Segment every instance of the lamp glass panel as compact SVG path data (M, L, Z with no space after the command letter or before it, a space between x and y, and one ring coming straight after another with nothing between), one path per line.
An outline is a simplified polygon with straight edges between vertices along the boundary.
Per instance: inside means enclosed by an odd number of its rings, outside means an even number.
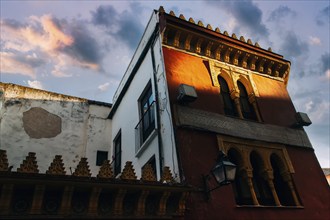
M217 164L212 170L213 175L215 178L218 184L220 184L226 180L226 178L223 165L221 164Z
M224 169L226 173L226 179L227 177L226 181L234 181L236 172L236 165L228 161L223 161Z

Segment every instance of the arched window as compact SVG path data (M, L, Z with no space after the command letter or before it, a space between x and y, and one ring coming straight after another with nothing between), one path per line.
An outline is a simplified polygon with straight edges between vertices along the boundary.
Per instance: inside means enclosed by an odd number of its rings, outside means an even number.
M256 119L256 115L254 111L253 107L250 103L248 99L248 95L246 89L242 83L238 81L237 84L239 89L240 97L240 102L242 114L245 119L257 120Z
M275 205L275 202L272 195L271 190L264 177L263 176L264 166L262 160L262 159L257 153L253 151L250 155L250 159L253 170L253 186L258 200L260 205L271 206Z
M228 151L228 157L230 161L237 165L237 169L235 179L233 184L232 184L235 196L236 203L239 205L253 205L253 202L250 190L245 177L244 179L243 176L243 171L244 173L243 166L243 161L242 157L239 152L236 149L232 148Z
M295 202L292 196L292 194L288 185L284 180L281 174L285 168L283 162L280 158L280 157L275 154L272 154L270 160L271 158L271 165L273 170L274 180L274 185L281 204L285 206L295 206Z
M224 105L224 110L226 115L235 116L237 116L237 112L235 108L234 102L231 98L230 95L230 91L227 82L220 76L218 76L218 80L220 85L220 93L222 97Z

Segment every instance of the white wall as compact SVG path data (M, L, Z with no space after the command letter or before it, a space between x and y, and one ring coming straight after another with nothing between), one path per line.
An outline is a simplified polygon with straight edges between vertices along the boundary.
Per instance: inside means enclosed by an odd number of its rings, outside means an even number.
M97 174L99 168L95 166L96 150L110 150L109 140L111 133L111 122L107 118L110 108L105 106L89 105L88 101L80 98L62 95L40 90L9 84L0 83L0 148L7 151L9 166L13 166L13 171L16 171L29 152L35 152L36 154L39 173L45 173L51 163L56 155L62 155L67 174L70 174L70 166L73 173L81 157L87 157L93 177ZM60 133L53 137L47 138L34 138L29 135L24 128L23 119L23 113L28 111L34 107L43 109L54 115L59 117L61 121ZM38 122L38 116L34 119Z
M169 166L174 177L179 181L179 177L177 157L175 147L174 134L173 127L171 123L171 117L168 93L161 46L161 35L159 34L153 46L155 59L156 72L156 79L157 87L155 83L150 47L143 61L136 73L112 118L112 137L116 136L119 130L121 130L122 144L122 170L126 161L132 161L138 178L141 178L141 167L154 155L156 160L157 174L157 178L160 179L160 168L159 166L160 154L163 159L163 166ZM143 147L143 152L135 153L135 127L138 123L140 119L139 114L139 105L138 100L149 81L151 81L154 95L155 97L156 87L158 90L158 101L160 108L160 127L158 128L161 135L161 140L160 144L156 131L151 142ZM128 69L124 76L114 97L114 105L128 80L136 63L142 52L158 21L158 15L154 14L151 18L138 48L136 51Z

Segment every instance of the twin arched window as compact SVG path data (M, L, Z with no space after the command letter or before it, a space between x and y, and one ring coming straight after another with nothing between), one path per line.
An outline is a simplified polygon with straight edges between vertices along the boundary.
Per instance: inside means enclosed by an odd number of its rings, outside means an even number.
M291 177L282 159L277 155L273 153L269 158L264 158L258 153L252 150L249 154L249 159L252 173L251 177L246 170L247 164L244 164L242 154L234 148L231 148L228 152L228 156L231 162L235 163L237 166L236 176L233 185L236 202L239 205L250 205L273 206L300 206L300 202L295 191ZM270 159L271 165L267 170L264 161ZM267 172L271 172L271 175L267 175ZM285 174L287 177L284 178Z
M241 111L242 116L246 119L256 120L256 115L254 110L253 107L249 101L248 93L247 93L246 89L243 84L239 81L238 80L237 84L239 91L239 100L240 108L239 110L236 106L235 108L235 103L230 94L230 90L226 81L223 77L219 76L218 75L218 79L220 86L220 93L222 97L224 105L224 110L226 115L235 116L239 116L238 111Z

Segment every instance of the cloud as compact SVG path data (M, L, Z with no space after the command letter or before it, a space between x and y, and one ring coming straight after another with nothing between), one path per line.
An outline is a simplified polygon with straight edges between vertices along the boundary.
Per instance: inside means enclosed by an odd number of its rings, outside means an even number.
M321 56L321 60L322 72L328 74L328 73L330 70L330 53L328 52L322 55Z
M330 69L328 69L325 74L325 78L326 80L330 80Z
M73 65L81 68L86 68L98 71L102 71L101 63L103 58L102 49L95 37L93 36L93 32L89 30L85 22L81 20L75 20L69 21L65 19L58 19L50 15L44 15L40 17L34 16L29 17L26 23L21 23L12 19L5 19L1 20L1 43L2 49L6 54L0 56L6 60L1 71L7 73L15 73L35 77L37 73L37 68L47 63L54 66L52 74L58 77L67 77L72 75L62 71ZM30 59L29 54L36 54L39 58Z
M295 32L291 31L287 31L285 36L284 36L282 45L281 46L281 54L285 55L286 58L290 60L296 58L303 56L305 56L308 54L309 50L308 44L306 42L299 39Z
M42 59L38 58L36 54L30 55L21 54L17 54L10 52L0 52L1 61L0 64L0 73L17 74L25 75L34 78L36 77L36 73L35 69L41 66L46 62Z
M108 82L103 84L102 84L98 86L98 89L103 92L107 90L108 90L110 83Z
M142 35L144 28L137 18L136 19L137 14L130 11L126 10L120 13L111 5L100 5L96 10L91 12L92 16L92 24L103 27L109 35L113 36L116 40L121 41L127 44L129 48L134 49L137 47L139 40ZM131 3L129 7L138 7L139 4L135 3Z
M317 37L310 36L309 39L309 43L312 45L321 45L321 40Z
M329 101L323 100L317 97L313 97L313 100L309 99L305 104L304 109L308 114L313 122L315 123L322 124L325 122L329 122L330 118L329 117L330 105Z
M42 83L41 82L36 80L32 81L28 80L28 82L27 82L30 87L37 89L44 89Z
M227 13L231 14L237 21L241 29L245 30L246 31L251 35L264 38L264 37L268 37L269 33L267 28L263 22L262 21L262 12L251 0L233 1L228 1L222 0L224 1L207 1L208 3L216 6L220 8L221 9L225 9Z
M289 16L294 17L296 16L296 12L290 9L289 7L281 5L276 9L271 12L267 20L268 21L277 21L275 22L282 20L284 17Z
M317 25L322 26L327 25L325 24L329 24L330 20L329 18L330 16L330 6L328 6L326 7L320 11L319 12L315 19Z
M71 35L74 40L73 43L65 47L60 51L64 52L76 61L79 66L83 67L88 68L96 70L100 70L101 66L100 65L102 58L103 57L101 52L102 50L98 43L95 39L87 29L82 22L73 22L70 27L70 31Z

